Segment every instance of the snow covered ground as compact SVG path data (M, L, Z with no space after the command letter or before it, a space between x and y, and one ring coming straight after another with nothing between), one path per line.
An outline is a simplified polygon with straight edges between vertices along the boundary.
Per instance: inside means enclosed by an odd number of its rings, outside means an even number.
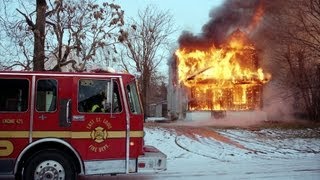
M242 128L224 128L204 126L187 126L179 124L167 123L150 123L145 126L146 135L145 138L146 144L155 146L167 155L167 170L163 172L152 174L141 174L109 176L95 176L88 179L143 179L150 180L154 179L169 180L201 180L224 179L300 179L308 180L309 179L320 180L320 128L294 129L262 128L254 130L250 130Z
M306 129L302 130L282 129L265 129L256 131L241 129L221 129L211 128L182 126L165 128L153 126L153 127L146 128L147 134L145 138L147 144L154 144L163 152L168 155L168 170L159 174L154 178L169 179L211 179L215 178L220 179L303 179L320 179L320 133L319 129Z

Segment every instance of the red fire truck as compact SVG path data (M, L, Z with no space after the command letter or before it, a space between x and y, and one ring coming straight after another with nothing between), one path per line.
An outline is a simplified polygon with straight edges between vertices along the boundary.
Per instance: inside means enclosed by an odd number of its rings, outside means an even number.
M143 112L134 76L126 73L112 73L101 71L78 73L46 72L28 72L0 71L0 175L8 176L13 175L18 179L75 179L80 175L113 174L161 171L166 169L166 155L154 147L144 145Z

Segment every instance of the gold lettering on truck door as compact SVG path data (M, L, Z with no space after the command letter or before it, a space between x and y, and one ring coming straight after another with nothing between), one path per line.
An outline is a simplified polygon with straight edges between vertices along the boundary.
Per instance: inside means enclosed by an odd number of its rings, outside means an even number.
M90 130L90 138L93 140L92 143L90 143L88 147L90 151L97 153L100 153L105 151L108 150L109 146L107 141L106 141L110 134L112 138L116 137L109 131L112 127L111 123L108 120L97 117L97 118L90 120L87 125L86 128Z
M18 125L23 124L23 120L21 119L2 119L1 123L4 124L12 124L13 125L17 124Z
M12 142L11 142L7 140L0 140L0 157L8 156L13 152L14 148Z

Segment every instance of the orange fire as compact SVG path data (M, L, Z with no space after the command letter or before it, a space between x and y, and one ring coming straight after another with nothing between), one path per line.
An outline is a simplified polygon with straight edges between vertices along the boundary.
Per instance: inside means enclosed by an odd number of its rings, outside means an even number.
M206 49L193 49L181 48L176 51L176 55L178 60L178 77L179 83L183 85L189 89L189 94L188 109L191 110L251 110L260 108L262 103L261 99L262 89L262 85L270 79L269 75L264 73L262 69L258 67L256 51L253 44L249 43L245 33L238 30L233 33L225 44L219 48L213 46Z

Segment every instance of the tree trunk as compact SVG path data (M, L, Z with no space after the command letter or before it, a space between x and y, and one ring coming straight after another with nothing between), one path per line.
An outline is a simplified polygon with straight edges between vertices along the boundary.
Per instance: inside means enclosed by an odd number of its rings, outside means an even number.
M320 87L320 64L317 65L316 75L317 75L316 79L315 98L314 103L315 101L315 121L316 121L320 122L320 91L318 90Z
M44 51L45 37L45 32L46 14L45 16L47 6L46 1L47 0L37 0L36 3L36 22L34 32L34 53L33 62L34 66L33 70L36 71L44 71L44 65L45 55Z
M150 70L145 66L143 69L142 84L141 82L142 86L142 104L144 109L144 113L145 119L149 116L148 101L148 94L150 79Z

